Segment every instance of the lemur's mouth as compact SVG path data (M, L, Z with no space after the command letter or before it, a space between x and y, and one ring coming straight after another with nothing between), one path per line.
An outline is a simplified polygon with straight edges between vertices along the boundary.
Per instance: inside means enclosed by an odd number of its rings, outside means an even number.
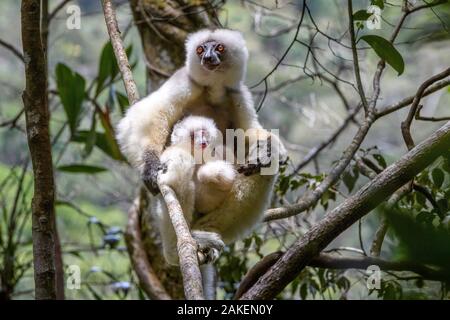
M201 149L205 149L208 145L206 142L202 142L204 143L201 143L200 147L201 145Z
M214 63L210 62L202 61L201 65L205 68L210 71L212 71L218 68L220 64L220 62Z

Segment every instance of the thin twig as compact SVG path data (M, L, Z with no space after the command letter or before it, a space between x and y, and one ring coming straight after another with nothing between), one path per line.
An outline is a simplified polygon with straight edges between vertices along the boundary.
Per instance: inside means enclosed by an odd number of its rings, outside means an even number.
M348 0L348 8L349 24L349 28L352 51L354 70L355 77L358 90L365 112L368 113L369 106L366 98L364 88L362 84L359 65L357 49L356 48L356 41L354 27L353 17L352 0Z
M425 90L434 83L445 78L450 75L450 68L447 69L438 74L435 75L428 79L424 82L422 84L419 88L414 98L410 109L407 118L401 124L401 128L403 137L406 145L407 145L408 150L411 150L415 145L410 131L411 125L416 113L421 99Z
M24 63L25 63L25 60L23 54L16 48L12 45L1 39L0 40L0 46L2 46L8 50L12 53Z

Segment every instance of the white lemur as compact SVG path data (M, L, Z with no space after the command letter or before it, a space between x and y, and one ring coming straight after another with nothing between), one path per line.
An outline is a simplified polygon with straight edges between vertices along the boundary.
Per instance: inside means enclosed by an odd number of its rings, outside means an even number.
M181 205L186 219L189 224L195 223L194 213L198 216L206 215L221 205L231 190L236 177L234 162L225 161L226 149L223 145L223 140L213 120L208 118L197 116L188 116L176 124L171 135L171 143L162 154L160 159L165 168L160 174L160 182L170 187L174 190ZM176 246L176 237L162 196L158 196L152 209L157 218L159 228L162 238L163 249L164 255L169 264L177 265L178 261ZM211 254L213 259L220 253L213 248ZM229 161L233 161L235 157L228 157Z
M225 137L225 129L243 129L247 135L247 159L259 161L240 166L235 180L232 189L220 206L192 223L191 228L200 248L215 247L220 250L223 242L230 243L249 232L261 219L264 211L268 205L276 174L267 175L259 174L262 167L279 161L279 155L284 155L284 149L277 137L264 130L258 120L249 89L243 84L248 56L245 40L239 32L225 29L202 30L190 35L186 42L186 65L177 71L157 90L129 108L126 115L118 124L117 137L123 152L134 166L138 168L147 187L154 194L158 193L157 177L163 166L160 157L168 143L168 138L175 123L188 115L200 115L213 119Z

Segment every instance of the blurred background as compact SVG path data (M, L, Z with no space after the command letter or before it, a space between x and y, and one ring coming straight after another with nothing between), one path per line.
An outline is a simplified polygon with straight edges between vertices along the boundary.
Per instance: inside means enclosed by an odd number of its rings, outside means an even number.
M49 107L51 111L51 133L57 192L56 214L64 266L77 265L82 269L81 289L65 290L66 299L139 299L145 297L133 273L123 237L128 210L139 187L138 176L110 144L111 133L106 129L114 127L128 105L124 89L115 67L100 1L74 0L68 2L51 20L48 37ZM355 89L351 50L341 43L348 43L347 1L310 1L297 40L292 41L302 13L302 1L210 1L222 26L239 30L244 34L250 54L246 83L253 92L260 119L265 128L278 130L289 151L290 160L285 170L291 173L315 147L328 140L342 126L339 136L299 170L308 183L297 189L278 187L273 206L294 201L309 187L320 181L354 136L361 118L360 113L348 118L360 101ZM25 85L23 61L0 45L0 225L1 235L0 267L3 287L7 282L9 299L33 299L33 281L30 208L32 183L21 95ZM413 95L422 81L450 66L449 5L445 4L410 16L394 44L405 62L404 73L400 75L388 65L382 79L379 109ZM220 297L231 297L244 273L262 256L276 250L283 250L321 218L329 207L333 207L367 182L368 178L349 174L347 182L338 184L316 208L297 217L264 225L250 237L227 249L220 261ZM279 297L286 299L329 299L440 298L448 296L441 282L420 280L404 281L388 274L384 274L385 285L383 294L367 290L363 271L308 268ZM401 135L400 124L408 110L400 110L376 122L361 146L381 166L392 163L407 151ZM130 4L137 1L115 1L119 23L141 97L159 86L147 73L148 64ZM374 211L334 240L329 248L358 248L356 255L369 248L381 217ZM21 51L20 1L0 1L0 39ZM66 86L71 89L80 84L91 93L91 98L81 101L79 119L74 133L60 96ZM375 34L388 39L400 16L402 1L394 0L384 4L380 29L372 30L362 27L358 35ZM450 115L450 91L446 88L422 99L422 116ZM380 57L365 43L358 43L362 81L369 88ZM420 142L443 123L416 121L413 130L414 139ZM388 233L381 256L392 259L398 255L396 237ZM73 5L80 6L80 29L69 29L67 23L74 13L68 9ZM365 10L371 1L353 1L353 11ZM57 73L79 75L80 79L66 82ZM62 0L49 0L50 12L60 4ZM280 59L293 42L293 46L280 64ZM99 107L107 117L94 112Z

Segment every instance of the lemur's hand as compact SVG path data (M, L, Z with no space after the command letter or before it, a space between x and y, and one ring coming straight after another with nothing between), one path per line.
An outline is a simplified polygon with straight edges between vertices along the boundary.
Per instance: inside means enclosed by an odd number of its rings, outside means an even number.
M286 150L277 137L270 135L266 139L262 140L258 140L257 142L250 146L246 164L238 166L237 171L247 176L260 173L262 168L266 168L271 167L273 161L278 161L279 165L286 163L287 158L286 154Z
M211 263L215 262L219 257L221 252L225 246L224 242L222 240L220 235L214 232L195 230L191 232L193 237L197 242L198 246L198 255L200 264L204 264Z
M160 171L166 171L166 165L162 163L157 155L154 151L148 151L145 156L145 163L144 167L142 171L142 179L144 183L147 188L153 195L157 195L160 191L157 182L157 178Z

